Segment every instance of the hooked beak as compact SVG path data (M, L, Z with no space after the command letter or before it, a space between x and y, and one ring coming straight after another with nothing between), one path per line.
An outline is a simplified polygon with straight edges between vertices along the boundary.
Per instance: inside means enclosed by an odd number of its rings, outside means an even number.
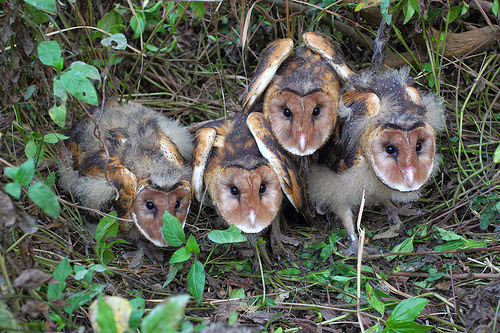
M256 215L256 213L254 209L250 209L248 214L247 217L248 220L251 227L255 227Z
M299 141L299 148L301 152L303 152L305 151L306 141L306 136L304 132L299 132L299 137L298 135Z
M414 178L415 171L416 171L414 167L410 166L408 166L402 170L403 175L406 181L410 187L413 186Z

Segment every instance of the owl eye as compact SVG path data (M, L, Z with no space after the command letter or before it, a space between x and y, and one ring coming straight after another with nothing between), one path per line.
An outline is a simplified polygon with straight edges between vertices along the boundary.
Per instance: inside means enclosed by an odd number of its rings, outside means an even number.
M146 208L148 208L150 210L154 210L156 207L154 203L152 202L154 201L150 201L150 200L146 202Z
M267 188L265 184L261 184L259 189L259 193L263 193L266 192Z
M290 109L286 107L282 109L284 110L282 111L284 116L287 117L287 118L292 116L292 113Z
M238 195L239 195L240 192L239 191L237 187L236 186L232 186L230 189L230 193L235 196Z
M313 116L318 116L321 112L321 108L319 107L315 107L312 113Z
M417 152L420 152L422 149L422 144L421 142L417 142L416 147L417 148L415 148Z
M180 204L180 200L177 200L175 203L174 209L178 209L179 208L181 203Z
M385 147L385 150L387 154L392 155L396 153L396 148L394 146L390 145L389 145Z

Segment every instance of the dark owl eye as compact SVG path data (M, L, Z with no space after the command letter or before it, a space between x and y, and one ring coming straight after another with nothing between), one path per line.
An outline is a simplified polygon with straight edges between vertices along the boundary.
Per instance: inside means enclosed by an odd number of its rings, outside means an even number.
M267 188L265 184L261 184L259 189L259 193L263 193L267 191L266 190Z
M154 203L152 202L154 201L147 201L146 204L146 208L148 208L150 210L154 210L156 207Z
M178 209L179 208L181 203L180 200L177 200L175 203L174 209Z
M282 111L284 116L287 117L287 118L292 116L292 113L290 109L286 107L282 109L284 110Z
M420 152L422 149L422 144L421 142L417 142L416 147L417 148L415 148L417 152Z
M240 192L239 191L237 187L235 186L233 186L230 188L230 192L231 194L237 196L235 195L239 195Z
M390 145L389 145L385 147L385 150L387 154L392 155L396 153L396 148L394 146Z
M315 107L312 113L314 117L315 116L318 116L321 112L321 108L319 107Z

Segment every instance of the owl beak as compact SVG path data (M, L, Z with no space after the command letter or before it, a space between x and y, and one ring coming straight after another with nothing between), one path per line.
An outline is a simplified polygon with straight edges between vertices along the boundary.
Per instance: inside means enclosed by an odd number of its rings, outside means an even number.
M248 214L247 217L247 218L249 222L251 227L254 227L255 225L256 217L256 213L254 209L250 209Z
M299 148L301 152L303 152L305 151L306 141L306 137L305 133L301 132L299 132Z
M414 167L408 166L408 167L402 170L403 175L405 179L410 187L412 186L414 181L414 177L415 171L416 171Z

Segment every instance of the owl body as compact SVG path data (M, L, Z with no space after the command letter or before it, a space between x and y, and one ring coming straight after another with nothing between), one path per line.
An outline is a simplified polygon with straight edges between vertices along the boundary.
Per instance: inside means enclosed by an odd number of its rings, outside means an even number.
M418 199L422 187L438 169L438 161L439 155L436 151L435 136L444 128L444 111L442 101L432 94L423 94L409 85L411 81L406 68L399 71L391 70L376 75L369 73L355 79L353 83L354 89L343 94L340 110L341 115L335 135L320 153L320 164L311 168L308 178L308 190L310 199L319 212L334 212L341 218L350 240L357 240L354 229L352 208L359 205L364 191L367 205L384 205L389 208L393 207L391 202L410 202Z
M91 110L93 119L86 118L76 123L68 133L70 138L61 150L59 173L59 185L87 207L100 210L116 210L119 217L133 221L120 221L120 230L132 238L143 237L158 246L168 246L161 232L163 212L168 211L184 225L190 203L190 185L191 169L188 162L192 155L192 137L184 127L178 123L138 104L132 103L121 105L111 103ZM96 129L95 121L99 124Z
M285 150L294 155L301 156L311 155L328 140L337 121L337 110L343 81L354 74L347 66L336 43L328 37L320 34L310 32L303 35L305 46L300 46L294 52L292 40L287 39L279 40L273 43L264 51L250 85L245 104L244 109L248 111L263 93L263 112L271 127L273 133L279 143Z

